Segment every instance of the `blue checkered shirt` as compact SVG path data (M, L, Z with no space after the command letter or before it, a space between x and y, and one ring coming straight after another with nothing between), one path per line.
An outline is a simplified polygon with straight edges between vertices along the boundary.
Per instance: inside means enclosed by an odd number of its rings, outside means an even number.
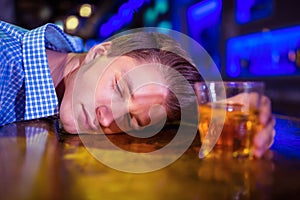
M48 24L30 31L4 22L0 20L0 126L6 124L22 120L28 120L52 116L58 114L58 101L49 68L46 53L46 48L49 49L62 52L82 52L83 46L79 39L70 36L63 33L60 28L53 24Z

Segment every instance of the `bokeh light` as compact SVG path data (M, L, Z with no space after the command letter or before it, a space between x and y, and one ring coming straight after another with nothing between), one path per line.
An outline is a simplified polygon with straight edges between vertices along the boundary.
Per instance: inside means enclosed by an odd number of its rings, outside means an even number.
M77 17L73 15L72 15L68 17L67 17L65 25L67 30L69 31L73 31L77 29L79 25L79 21L78 17Z
M87 18L91 16L92 14L92 6L89 4L85 4L81 5L81 6L79 10L79 14L81 17L85 17Z

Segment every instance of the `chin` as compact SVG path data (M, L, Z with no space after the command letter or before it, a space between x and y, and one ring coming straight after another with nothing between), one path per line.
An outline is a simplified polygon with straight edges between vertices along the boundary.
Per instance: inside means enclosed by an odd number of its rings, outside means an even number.
M75 128L77 127L71 126L67 124L62 121L62 125L64 130L68 133L73 134L78 134L78 130Z
M63 126L63 129L67 132L73 134L78 134L78 130L76 128L74 119L71 117L65 117L64 115L60 115L60 119Z
M69 133L72 134L78 134L78 132L76 128L75 129L72 127L65 126L63 125L64 130Z

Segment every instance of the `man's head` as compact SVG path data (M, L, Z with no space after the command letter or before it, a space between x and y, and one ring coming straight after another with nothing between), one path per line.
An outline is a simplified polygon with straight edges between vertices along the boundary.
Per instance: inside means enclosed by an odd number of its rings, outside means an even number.
M125 131L132 129L142 129L147 126L152 125L167 117L168 121L180 120L180 109L187 108L192 104L195 99L193 98L194 93L191 86L195 82L201 80L201 78L188 55L173 39L163 34L155 33L140 32L122 36L96 46L89 51L81 68L76 74L77 78L73 77L70 82L70 87L66 86L66 90L61 107L61 118L66 130L70 132L77 132L78 127L80 132L89 132L90 129L96 131L100 128L106 133L113 133ZM181 98L180 106L177 98ZM188 81L190 85L184 84Z

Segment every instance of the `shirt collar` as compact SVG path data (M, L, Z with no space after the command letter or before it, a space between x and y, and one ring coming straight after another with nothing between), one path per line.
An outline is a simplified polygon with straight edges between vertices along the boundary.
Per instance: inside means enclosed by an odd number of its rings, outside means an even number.
M46 49L49 45L50 48L64 52L71 52L76 50L68 38L58 27L53 24L47 24L45 25L25 33L22 39L23 51L22 49L24 67L25 79L25 94L26 98L25 109L25 114L24 119L29 120L29 119L40 118L54 115L58 113L58 101L53 83L52 78L49 67L46 53Z

